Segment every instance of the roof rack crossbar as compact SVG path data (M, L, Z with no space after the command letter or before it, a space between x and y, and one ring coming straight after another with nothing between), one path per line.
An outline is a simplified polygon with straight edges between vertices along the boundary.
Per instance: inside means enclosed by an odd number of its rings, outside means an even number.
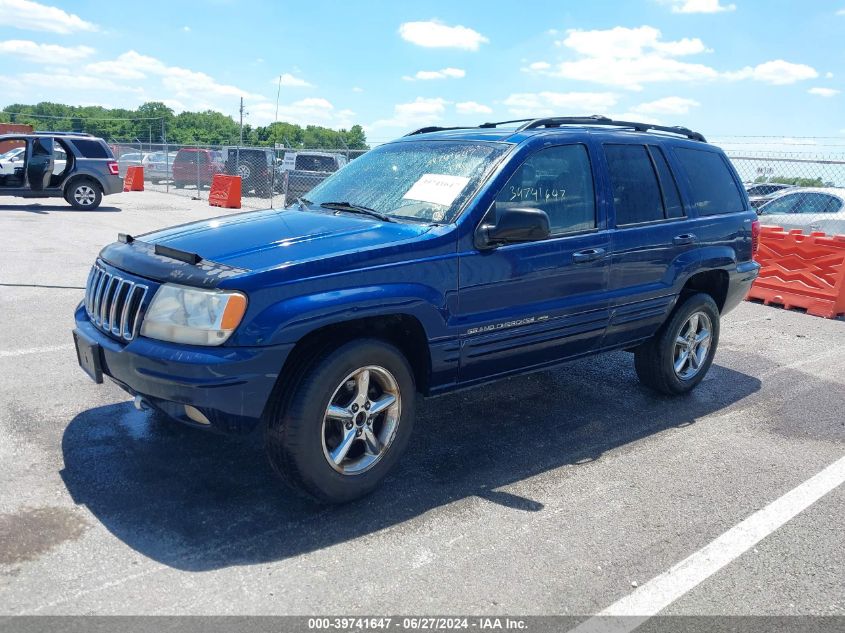
M638 132L657 131L680 135L690 139L706 143L705 137L701 134L681 126L665 126L646 123L614 120L599 114L587 117L554 117L535 119L528 122L518 128L517 132L545 127L557 127L561 125L588 125L611 126L630 128Z
M504 125L514 123L520 123L533 121L535 119L529 119L520 119L503 121L493 122L486 122L478 126L480 128L494 128L500 125Z
M475 129L475 126L452 126L448 127L436 126L427 126L411 131L403 136L410 136L427 133L434 132L453 130L468 129Z

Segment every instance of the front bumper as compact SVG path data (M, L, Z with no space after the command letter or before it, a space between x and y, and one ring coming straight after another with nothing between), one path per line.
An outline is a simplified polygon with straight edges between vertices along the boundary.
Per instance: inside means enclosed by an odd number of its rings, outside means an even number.
M245 433L251 431L258 423L275 386L278 376L293 345L261 347L202 347L176 344L139 337L128 343L117 341L96 328L80 304L75 313L76 331L85 338L98 344L101 348L99 363L103 373L133 396L140 396L151 405L188 424L198 425L185 415L184 405L192 405L206 416L215 430L227 433Z

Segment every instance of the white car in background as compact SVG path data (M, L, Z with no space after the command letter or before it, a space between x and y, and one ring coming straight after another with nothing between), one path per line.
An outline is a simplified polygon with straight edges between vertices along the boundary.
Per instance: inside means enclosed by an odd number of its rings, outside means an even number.
M119 174L121 177L125 177L128 168L134 166L143 166L143 162L148 153L138 152L123 153L118 159L119 170Z
M778 196L757 209L762 224L780 226L786 229L801 229L806 233L821 231L830 235L837 234L845 235L845 188L794 188Z
M14 171L14 167L23 167L25 147L16 147L0 155L0 175L11 175Z

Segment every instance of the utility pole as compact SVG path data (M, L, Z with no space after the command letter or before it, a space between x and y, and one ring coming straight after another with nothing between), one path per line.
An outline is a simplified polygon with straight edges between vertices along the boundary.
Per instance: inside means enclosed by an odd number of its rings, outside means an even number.
M244 111L243 96L240 99L240 106L239 110L240 116L240 145L244 144L243 143L243 119Z
M274 122L278 122L278 117L279 105L281 86L282 80L282 76L280 74L278 84L276 104L275 117Z

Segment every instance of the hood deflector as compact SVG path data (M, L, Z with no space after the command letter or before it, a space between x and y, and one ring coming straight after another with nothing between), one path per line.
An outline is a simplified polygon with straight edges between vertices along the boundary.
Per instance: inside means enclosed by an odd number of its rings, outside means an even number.
M126 234L120 234L117 242L110 244L101 250L99 257L108 263L127 272L160 281L200 287L215 287L222 280L249 272L247 269L226 265L202 258L199 254L189 252L162 245L145 242Z

